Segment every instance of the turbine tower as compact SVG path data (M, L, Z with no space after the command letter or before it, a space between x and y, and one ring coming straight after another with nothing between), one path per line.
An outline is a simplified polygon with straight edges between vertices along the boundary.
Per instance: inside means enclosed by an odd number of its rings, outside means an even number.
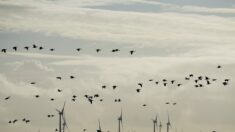
M121 132L121 124L123 129L122 116L122 111L121 109L121 114L119 118L118 119L118 132Z
M99 126L99 130L98 128L97 132L102 132L100 122L100 120L98 120Z
M159 132L161 132L162 124L160 120L159 127Z
M154 120L153 118L153 131L156 132L157 122L157 114Z
M171 126L169 114L168 115L168 121L166 125L167 125L167 132L169 132L169 127Z
M59 132L62 132L63 129L63 131L64 132L65 132L65 126L68 130L69 132L69 128L68 128L65 116L64 112L65 104L65 102L62 109L63 110L60 110L56 109L57 113L58 111L59 117ZM62 121L63 119L63 123ZM63 128L62 127L63 125Z

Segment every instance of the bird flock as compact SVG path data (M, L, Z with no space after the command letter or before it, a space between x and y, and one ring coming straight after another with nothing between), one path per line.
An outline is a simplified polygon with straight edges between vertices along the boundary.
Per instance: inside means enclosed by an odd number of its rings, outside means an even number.
M31 49L29 48L34 49L38 49L40 51L44 50L48 50L52 52L55 51L55 48L52 48L46 49L42 46L39 46L35 44L34 43L31 47L29 46L25 46L22 48L26 51L28 51ZM13 47L8 49L6 48L2 48L1 51L3 53L7 53L7 50L8 52L11 48L11 50L16 52L17 50L18 52L19 48L18 46L13 46ZM120 49L112 49L111 51L112 53L116 53L120 51ZM75 51L79 53L80 52L82 51L82 48L76 48ZM97 48L99 49L95 49L96 54L97 53L99 53L103 50L101 49ZM132 55L137 51L133 50L130 50L129 53L131 55Z
M194 88L201 88L217 83L222 84L220 85L225 86L229 85L230 79L226 78L222 80L222 81L216 78L204 75L196 75L191 73L184 77L183 78L184 82L177 80L164 78L156 80L152 78L151 79L147 79L149 83L153 83L156 87L164 87L169 88L176 87L181 87L185 84L191 83ZM100 94L96 93L97 94L87 94L83 95L84 99L88 101L91 105L92 103L93 105L94 101L104 102L104 98ZM141 82L136 82L136 85L134 90L136 94L140 94L144 91L145 83ZM108 88L107 84L104 84L100 86L101 91L102 90L110 89L115 90L119 88L118 84L114 84L109 87ZM31 49L45 50L45 48L34 44L31 46L26 46L22 48L27 51ZM59 81L66 79L76 80L77 77L73 75L69 75L71 76L64 77L60 76L56 76L55 79ZM75 103L78 99L78 95L74 94L72 95L71 96L71 101ZM163 102L167 105L171 105L175 106L179 103L177 102L173 102L165 101L167 102ZM14 124L20 121L19 119L14 119L7 122L10 124ZM114 98L113 102L116 103L121 103L123 100L120 98ZM29 125L30 121L31 120L24 118L21 121ZM29 85L35 85L39 82L35 81L31 81L33 82L29 82ZM48 113L47 118L53 118L56 116L53 114L49 114ZM12 96L8 96L3 99L6 101L12 99ZM3 53L7 53L8 50L5 48L0 51ZM118 52L121 50L119 49L112 49L111 52ZM15 47L12 47L13 51L18 51L18 47L14 46ZM132 50L128 52L130 53L128 54L133 55L136 51ZM57 89L58 94L59 93L63 93L63 89ZM222 69L222 65L217 65L216 68L218 69ZM98 53L102 51L102 49L96 49L94 50ZM40 98L40 94L37 94L33 96L36 98ZM76 50L77 52L81 52L82 48L77 48ZM55 51L55 47L48 50L52 52ZM53 101L57 100L55 99L57 98L51 98L48 100ZM141 104L141 106L146 107L149 105L145 104ZM56 132L59 129L55 129Z

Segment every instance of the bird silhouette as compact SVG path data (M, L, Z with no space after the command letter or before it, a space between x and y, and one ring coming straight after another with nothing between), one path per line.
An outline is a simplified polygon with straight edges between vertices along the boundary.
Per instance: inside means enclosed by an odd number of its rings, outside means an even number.
M183 84L177 84L178 88L179 87Z
M54 51L56 49L52 48L51 47L50 51Z
M157 81L155 82L156 86L159 82Z
M29 50L29 46L25 46L24 49L28 51Z
M132 50L131 49L130 53L132 56L135 51L133 50Z
M176 102L172 104L174 105L178 104L176 103Z
M52 98L49 100L53 101L56 99Z
M139 83L137 84L141 87L143 87L143 83Z
M193 77L195 75L191 74L190 73L189 77Z
M223 66L220 65L218 65L217 68L219 69Z
M174 84L175 80L172 80L171 83Z
M39 50L45 49L41 46L40 45Z
M29 84L33 84L32 85L36 84L36 82L32 82Z
M224 86L228 85L228 81L227 83L226 81L222 83Z
M56 77L56 79L61 80L63 78L61 77Z
M166 102L165 104L170 104L170 102Z
M9 96L4 99L7 100L8 100L12 97L10 96Z
M81 48L80 48L75 49L79 52L80 50L81 52Z
M61 89L57 89L58 92L62 92L62 90Z
M7 49L2 49L1 52L6 53Z
M136 89L137 93L139 93L141 89Z
M101 51L101 49L96 49L96 51L97 53Z
M111 86L113 87L113 91L114 90L118 87L115 85Z
M75 77L71 75L70 78L70 79L74 79Z
M102 89L105 89L106 87L106 85L102 85Z
M36 99L37 98L41 97L39 95L35 95Z
M37 45L33 44L33 48L37 48Z
M148 105L144 104L142 106L144 107Z
M166 84L168 83L163 83L164 86L168 85Z
M14 46L13 49L15 51L17 51L17 46Z

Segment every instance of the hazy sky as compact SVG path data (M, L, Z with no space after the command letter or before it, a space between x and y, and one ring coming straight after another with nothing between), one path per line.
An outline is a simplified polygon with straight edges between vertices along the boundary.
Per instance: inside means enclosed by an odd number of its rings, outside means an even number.
M235 0L129 0L0 0L0 49L7 48L7 54L0 53L0 132L31 132L41 130L41 132L53 132L58 126L58 115L54 118L47 118L48 113L57 115L55 108L61 108L66 99L66 115L70 132L78 132L86 128L88 132L95 131L98 127L97 119L100 119L104 131L117 132L117 119L122 108L123 112L124 131L148 132L153 130L152 119L158 114L163 125L163 131L166 131L167 111L170 115L172 124L171 131L198 132L210 132L214 130L221 132L233 132L235 128L235 104L234 89L235 83L233 79L235 75ZM207 76L218 79L216 82L202 88L195 88L192 80L187 82L184 78L192 73L196 76ZM97 93L105 100L100 103L97 99L92 105L84 98L84 94L93 95ZM161 83L155 86L155 81L162 82L163 78L181 83L181 88L171 84L165 87ZM20 120L25 117L30 119L31 123L26 125L21 120L14 125L7 122L16 118ZM144 84L140 94L136 92L138 81ZM32 49L33 44L44 47L44 50ZM223 79L230 79L228 87L222 85ZM73 94L78 95L78 100L72 103L71 99ZM122 98L122 103L114 103L115 98ZM176 106L164 104L166 102L177 102ZM117 53L111 53L111 50L117 48L121 50ZM13 51L12 46L19 46L17 53ZM103 49L98 55L95 51L98 47ZM28 52L23 49L24 46L31 46ZM133 56L129 54L130 49L136 51ZM112 85L118 85L117 90L112 90ZM62 81L56 80L56 76L62 76ZM4 100L6 96L11 96L11 100ZM79 53L75 52L78 47L82 49ZM107 85L106 89L102 90L101 85ZM49 48L55 48L55 52L50 52ZM73 80L69 79L70 75L76 76ZM58 93L56 89L63 89L62 93ZM37 99L33 96L37 94L41 96ZM222 69L217 69L217 65L221 65ZM50 98L56 98L53 103ZM37 82L31 86L30 82ZM144 108L142 104L148 104ZM153 78L153 82L148 81Z

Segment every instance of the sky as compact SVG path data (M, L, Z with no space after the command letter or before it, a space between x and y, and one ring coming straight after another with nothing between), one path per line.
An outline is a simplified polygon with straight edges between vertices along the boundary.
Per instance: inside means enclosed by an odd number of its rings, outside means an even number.
M123 132L134 132L153 131L153 124L152 120L157 114L163 125L162 131L166 131L167 114L170 114L171 131L189 132L233 132L235 128L235 99L234 95L235 59L235 0L229 0L109 0L0 0L0 49L7 49L7 53L0 52L0 132L31 132L40 130L42 132L51 132L58 128L58 115L55 109L61 109L65 101L65 113L69 128L71 132L79 132L86 128L88 132L96 131L98 127L98 120L100 120L103 131L117 132L118 128L118 118L122 109L123 117ZM203 82L204 87L195 88L194 80L199 76L207 77L218 79L208 86ZM85 94L91 95L98 94L101 96L91 104L84 98ZM45 47L43 50L33 49L32 44ZM19 119L16 124L8 124L9 120ZM137 83L143 83L140 94L135 91L140 88ZM30 119L30 123L26 124L20 120L24 118ZM168 86L163 86L162 79L168 79ZM223 86L222 82L226 79L230 79L228 85ZM76 102L71 101L73 94L78 96ZM191 74L195 75L189 81L184 79ZM47 114L55 114L55 118L47 118ZM119 98L123 100L119 103L115 103L114 100ZM116 53L111 53L112 49L121 49ZM24 46L30 46L29 51L24 50ZM11 48L15 46L19 47L16 52ZM175 80L175 84L170 85L170 80ZM61 76L63 80L57 80L56 76ZM117 85L116 90L111 89L113 85ZM97 54L95 49L103 49ZM136 51L132 55L128 52L132 50ZM107 89L101 89L102 85L106 85ZM177 82L183 85L177 88ZM9 101L4 99L10 95ZM56 48L52 53L50 48ZM76 48L82 48L78 53ZM72 74L75 79L69 79ZM56 91L62 89L61 94ZM218 69L218 64L223 67ZM31 85L31 81L37 84ZM55 101L49 100L55 97ZM170 101L170 105L164 104ZM172 105L175 101L178 105ZM158 81L158 86L154 83ZM103 98L103 102L98 101ZM143 108L143 104L148 105ZM34 97L38 94L39 98Z

